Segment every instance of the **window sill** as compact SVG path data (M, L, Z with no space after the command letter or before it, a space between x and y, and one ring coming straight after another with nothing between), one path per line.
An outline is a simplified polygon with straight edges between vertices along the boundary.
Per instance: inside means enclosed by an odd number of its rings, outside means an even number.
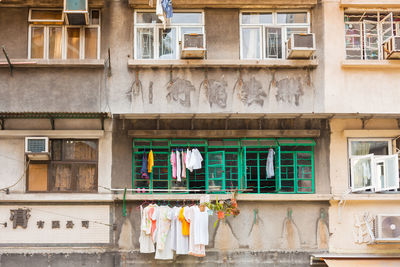
M400 192L394 192L390 193L351 193L344 196L339 194L334 194L332 199L335 201L342 201L340 200L352 201L400 201Z
M46 203L51 202L67 202L65 203L74 202L113 202L113 195L108 193L11 193L9 194L0 194L0 202L42 202Z
M318 61L314 59L312 60L138 60L128 59L128 67L133 68L206 68L237 68L241 67L258 68L316 68L318 65Z
M33 59L10 59L12 65L16 68L24 68L47 67L52 67L50 68L59 67L76 67L99 68L103 68L105 64L105 60L103 59L98 60L96 59L74 60L75 59L63 60L55 60ZM0 67L9 67L8 62L4 59L0 59Z
M361 69L366 68L387 69L399 69L400 67L400 60L346 60L342 61L342 68L359 68Z
M330 194L238 194L237 200L242 201L328 201L332 198ZM126 194L126 200L137 200L141 201L148 200L184 200L188 201L193 200L200 200L200 196L206 196L203 194ZM208 194L211 200L215 200L218 196L218 200L230 199L232 195L230 194ZM115 200L123 200L123 193L118 193L120 194L115 194Z

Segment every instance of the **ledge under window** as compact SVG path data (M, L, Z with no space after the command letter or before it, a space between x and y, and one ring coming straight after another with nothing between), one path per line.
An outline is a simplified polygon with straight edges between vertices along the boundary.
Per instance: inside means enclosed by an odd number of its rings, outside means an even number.
M328 201L332 198L330 194L237 194L237 200L242 201ZM126 200L135 200L139 201L152 200L164 200L168 201L181 200L188 200L186 201L195 200L199 200L205 194L126 194ZM232 196L232 194L208 194L211 200L221 200L230 199ZM114 195L114 200L123 200L123 193L119 193Z
M342 64L342 68L359 68L361 69L365 68L386 69L399 69L400 67L400 60L345 60L340 64Z
M16 68L20 67L24 68L47 67L52 67L50 68L59 67L75 67L98 68L103 68L105 64L105 59L96 60L98 59L83 59L85 60L69 59L63 60L61 59L57 60L35 59L10 59L12 66ZM0 59L0 67L9 67L8 62L4 59Z
M318 65L318 61L314 59L312 60L137 60L129 59L128 62L128 67L133 68L206 68L239 68L243 67L252 68L316 68Z

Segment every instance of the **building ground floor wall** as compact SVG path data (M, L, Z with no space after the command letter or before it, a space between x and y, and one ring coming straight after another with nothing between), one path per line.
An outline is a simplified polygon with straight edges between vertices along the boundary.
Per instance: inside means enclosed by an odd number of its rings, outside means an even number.
M177 257L172 261L156 261L149 255L140 255L137 251L129 252L121 252L115 251L95 253L87 253L83 250L79 253L29 253L25 254L15 253L0 253L0 267L25 267L40 266L63 267L68 266L101 267L162 266L190 266L199 265L208 267L219 266L262 266L289 267L293 266L302 267L310 266L310 252L282 252L278 251L260 252L239 251L231 252L208 251L208 256L204 258L195 258L188 256L181 256Z

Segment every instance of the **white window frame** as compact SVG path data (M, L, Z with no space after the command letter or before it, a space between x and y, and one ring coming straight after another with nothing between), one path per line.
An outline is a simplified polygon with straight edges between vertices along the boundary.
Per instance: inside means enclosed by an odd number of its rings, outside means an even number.
M393 24L392 32L392 36L400 36L399 29L400 31L400 21L395 22L393 19L393 12L399 12L400 9L392 9L388 10L376 9L349 9L350 11L357 12L356 15L365 12L375 12L377 17L381 20L374 21L362 20L358 22L354 21L345 21L345 24L361 24L360 33L360 44L361 56L360 60L383 60L383 44L385 40L383 40L383 35L382 22L391 16L392 26ZM377 24L378 33L378 59L367 59L367 54L365 46L366 40L364 21L375 23ZM353 50L346 48L346 36L352 37L346 34L346 28L345 30L345 60L354 60L347 57L347 50ZM382 19L380 19L382 13L389 13ZM345 9L344 17L348 14L352 13L346 13ZM396 34L393 33L394 29L396 32ZM357 49L352 49L355 50Z
M351 188L352 192L355 192L368 190L372 190L376 192L380 192L390 190L395 190L399 189L400 185L399 176L399 171L398 154L393 154L392 141L394 141L390 138L348 138L348 153L350 165L350 174ZM388 155L375 155L373 154L352 156L351 145L351 141L369 141L388 142ZM371 186L368 186L359 188L355 188L354 183L354 172L353 168L355 160L361 159L364 158L371 158ZM378 164L382 163L385 164L384 167L386 167L386 160L394 159L395 159L395 172L398 176L393 179L396 179L396 186L383 186L382 188L378 175ZM385 180L389 179L386 176Z
M57 8L31 8L30 10L29 8L28 21L30 23L34 22L39 23L59 23L63 24L65 18L64 15L63 9ZM52 11L60 11L61 13L61 19L59 20L38 19L32 19L32 11L34 11L35 10L40 10L47 11L45 10Z
M367 154L369 155L358 156L354 156L350 158L351 186L351 188L352 192L365 191L365 190L374 189L375 187L375 181L374 176L375 178L374 172L375 170L374 165L375 167L374 160L374 155L372 154ZM354 179L355 181L354 169L355 162L361 159L369 159L371 163L370 166L371 184L370 186L358 187L356 189Z
M81 26L72 25L68 25L53 23L58 21L40 20L41 22L37 24L35 22L40 21L38 20L34 20L33 23L30 19L31 13L31 8L29 11L29 15L28 40L28 59L32 59L31 55L32 41L31 37L32 27L44 27L44 44L43 59L53 60L53 59L49 59L49 45L50 47L49 38L49 28L56 27L62 27L62 56L62 60L67 60L67 44L68 40L67 35L67 28L80 28L80 43L79 60L85 59L85 40L86 42L85 33L85 28L97 28L97 52L96 59L99 60L100 58L101 32L101 13L100 9L91 9L89 12L90 16L89 21L91 20L91 15L92 11L99 11L99 24L90 25L92 24ZM42 10L56 10L54 9L39 9ZM61 59L54 59L59 61Z
M174 13L201 13L202 19L201 24L195 23L173 23L165 25L165 29L175 28L176 32L176 43L175 47L176 51L176 57L172 59L163 59L159 58L159 30L164 29L164 25L161 23L152 23L154 24L146 23L137 23L137 13L154 13L155 15L155 10L144 9L140 10L134 10L134 30L133 39L134 55L134 59L138 59L138 55L137 53L138 49L137 44L137 30L143 28L149 28L153 29L154 35L153 41L154 57L150 59L139 59L142 60L169 60L180 59L180 44L182 40L182 36L181 29L187 27L196 27L201 28L204 35L205 35L205 25L204 10L197 9L193 10L174 10Z
M307 33L311 33L311 14L310 10L305 9L301 9L297 10L289 9L291 10L241 10L239 16L239 23L240 27L239 31L240 37L240 60L261 60L259 59L267 60L285 60L287 55L286 47L286 43L288 39L287 32L287 28L307 28ZM259 46L260 52L260 58L244 58L243 53L243 42L242 29L244 28L256 28L260 29L260 42ZM282 54L282 58L267 58L265 48L266 50L265 28L281 28L282 40L281 39ZM268 13L272 14L272 23L260 24L244 24L242 19L243 13ZM307 13L307 23L278 23L278 13Z
M375 156L374 158L375 174L376 176L375 181L376 179L375 186L375 191L378 192L398 189L400 185L399 182L399 174L398 169L399 171L399 167L398 160L399 162L398 154L392 154L394 155L382 156ZM386 169L386 164L387 160L392 160L390 159L394 160L394 164L396 171L395 173L398 174L394 177L396 185L391 187L387 184L390 182L386 182L389 178L386 171L384 172L385 180L384 185L382 188L381 185L380 180L378 176L377 165L377 164L382 163L384 164L384 168Z

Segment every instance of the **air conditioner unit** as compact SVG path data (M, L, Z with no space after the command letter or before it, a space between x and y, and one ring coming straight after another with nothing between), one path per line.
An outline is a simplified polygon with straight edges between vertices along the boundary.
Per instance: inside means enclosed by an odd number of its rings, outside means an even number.
M386 214L380 214L376 216L375 225L375 242L379 243L380 242L396 242L400 243L400 214L395 214L397 215L391 214L392 215Z
M287 58L290 59L308 59L312 56L316 49L315 40L315 35L312 33L293 33L289 39L287 43Z
M384 58L385 59L400 59L400 36L392 36L388 41L383 44Z
M64 0L64 12L66 19L66 23L70 25L88 25L89 21L88 4L88 0Z
M183 34L182 44L181 49L181 58L185 59L190 58L203 59L205 56L206 49L205 48L205 38L204 34L199 34L192 33L188 34Z
M50 159L49 148L49 141L48 137L26 137L25 140L25 153L30 160L48 160Z

